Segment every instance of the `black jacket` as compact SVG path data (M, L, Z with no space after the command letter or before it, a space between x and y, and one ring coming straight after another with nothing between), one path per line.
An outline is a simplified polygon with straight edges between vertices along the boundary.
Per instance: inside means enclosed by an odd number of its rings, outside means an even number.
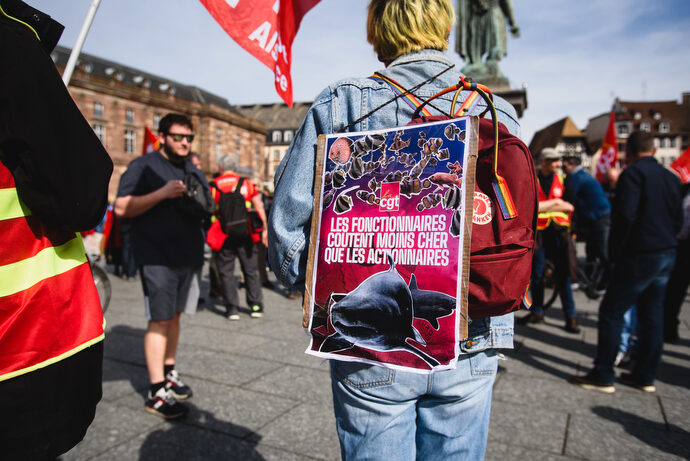
M677 247L676 235L682 226L681 184L678 178L671 172L662 166L652 157L643 157L624 170L618 181L612 211L611 232L609 240L610 260L615 261L630 254L650 252Z
M0 161L12 172L19 196L32 212L47 225L77 231L93 229L103 217L107 203L108 185L113 167L111 159L67 91L49 55L61 35L63 27L48 16L17 0L0 0L0 120ZM24 21L29 27L10 17Z

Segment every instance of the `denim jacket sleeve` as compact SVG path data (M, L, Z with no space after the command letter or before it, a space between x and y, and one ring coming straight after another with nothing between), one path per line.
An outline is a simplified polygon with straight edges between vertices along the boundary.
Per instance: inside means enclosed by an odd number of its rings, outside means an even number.
M331 98L328 88L320 94L303 121L275 175L275 194L269 217L268 234L269 242L268 251L269 263L280 282L287 286L294 286L304 282L307 260L306 246L310 231L313 202L313 190L317 141L319 134L331 132L329 115Z

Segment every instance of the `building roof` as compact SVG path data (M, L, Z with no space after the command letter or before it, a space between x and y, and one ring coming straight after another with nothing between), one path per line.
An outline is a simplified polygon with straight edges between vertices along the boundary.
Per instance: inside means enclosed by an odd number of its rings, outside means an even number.
M638 123L646 120L653 124L664 121L669 123L670 134L677 134L687 130L686 123L686 118L690 107L680 104L676 100L660 101L622 101L617 99L614 103L613 109L616 113L616 121L632 121ZM657 131L652 127L652 132Z
M584 138L584 133L578 129L570 117L566 117L536 132L533 137L529 145L529 148L533 156L537 156L544 148L549 147L553 148L557 146L560 141L564 138Z
M268 130L277 129L298 129L312 104L311 102L294 102L292 109L283 103L259 104L234 106L246 117L258 120L264 124Z
M179 98L204 104L211 104L227 110L238 115L242 115L224 98L194 86L188 85L118 63L81 52L77 62L76 69L86 73L104 78L112 78L122 83L145 88L164 94L172 94ZM68 61L71 49L57 45L50 55L57 66L64 68Z

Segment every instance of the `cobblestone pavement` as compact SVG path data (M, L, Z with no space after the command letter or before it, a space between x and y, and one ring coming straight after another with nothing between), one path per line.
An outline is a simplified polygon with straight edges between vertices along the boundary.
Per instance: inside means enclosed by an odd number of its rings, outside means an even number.
M264 289L266 310L262 319L252 319L246 309L238 322L224 319L219 299L208 299L195 316L184 316L177 366L184 380L194 389L190 414L182 421L168 422L144 412L143 403L148 384L143 352L144 314L142 289L139 283L126 282L110 274L114 295L107 316L105 348L103 395L95 419L83 441L60 459L65 460L334 460L340 457L332 408L327 362L304 354L309 339L301 327L301 301L288 299L282 289ZM515 349L504 352L494 390L492 417L486 459L499 461L528 459L549 460L662 460L690 459L690 301L683 307L680 343L665 346L655 395L620 385L612 396L583 390L568 383L569 376L589 369L595 351L598 302L588 300L581 292L574 292L582 333L575 335L563 331L562 310L557 306L548 310L545 324L516 327Z

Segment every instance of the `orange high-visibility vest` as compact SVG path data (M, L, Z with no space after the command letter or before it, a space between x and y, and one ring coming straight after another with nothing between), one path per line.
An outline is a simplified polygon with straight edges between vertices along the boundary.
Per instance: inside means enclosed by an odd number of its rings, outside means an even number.
M80 234L68 231L49 228L33 215L19 197L10 171L0 161L0 235L2 239L0 250L0 381L31 372L64 359L104 339L104 319L98 296Z
M569 227L571 222L570 214L559 211L552 212L538 212L537 229L540 230L544 230L553 222L557 225L563 227ZM556 198L562 198L564 191L564 184L563 177L555 173L548 196L546 196L540 185L538 188L538 200L540 202Z

